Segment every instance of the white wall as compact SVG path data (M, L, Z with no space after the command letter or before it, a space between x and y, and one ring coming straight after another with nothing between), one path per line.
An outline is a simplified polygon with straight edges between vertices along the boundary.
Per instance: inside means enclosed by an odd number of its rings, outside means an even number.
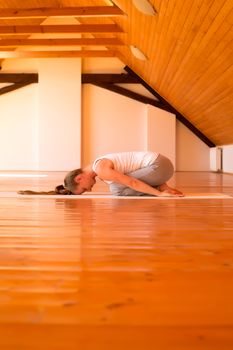
M124 65L123 64L119 59L113 58L87 58L82 61L82 71L86 73L122 73Z
M176 126L176 171L210 171L210 148L194 134L187 128L181 122L177 121Z
M176 128L174 132L174 115L143 104L106 90L89 85L84 85L81 93L81 59L58 59L34 59L8 60L4 61L3 72L39 72L39 84L33 84L0 97L1 124L0 133L0 170L68 170L88 163L97 156L108 152L128 150L142 150L151 149L156 151L160 146L160 142L165 141L160 152L168 155L175 162L174 152L176 151L176 169L188 171L209 170L209 148L184 126L176 121ZM122 63L117 59L85 59L83 63L83 72L107 72L120 73L124 72ZM173 118L168 130L166 126L168 116ZM81 123L81 94L83 100L82 119ZM134 91L144 94L142 90L134 87ZM159 127L156 118L164 122ZM82 150L82 163L80 158Z
M169 157L175 165L175 118L172 114L152 106L141 103L116 93L88 84L84 84L82 90L83 94L82 105L83 127L83 139L82 162L85 166L97 157L106 153L113 152L140 150L148 150L160 152ZM86 73L104 73L108 72L115 73L124 73L122 62L116 59L109 60L95 59L88 59L84 61L83 70ZM145 88L137 84L128 84L123 87L151 98L154 97Z
M229 173L233 173L233 145L228 145L226 146L222 146L223 165L223 172Z
M21 73L32 72L39 74L39 83L30 85L21 89L11 92L0 97L1 118L0 139L0 170L68 170L72 168L79 167L81 162L81 60L77 58L66 59L58 58L59 59L17 60L10 60L4 61L3 72Z
M147 133L144 135L147 139L147 150L155 151L164 155L168 157L172 162L176 170L176 119L175 115L164 110L154 107L151 105L146 105L147 115Z
M33 101L35 101L37 96L37 90L34 84L0 96L0 170L27 170L36 169L37 163L36 126L36 107Z
M209 151L209 147L205 144L185 126L175 119L173 114L163 111L152 106L148 106L105 90L101 92L99 88L89 85L84 85L83 90L83 116L84 124L82 160L84 164L88 163L97 155L111 151L139 149L147 149L158 150L168 156L172 159L177 171L210 171ZM83 70L86 73L125 73L123 64L117 59L84 59ZM153 97L149 92L139 85L128 84L123 86L148 97ZM119 129L117 125L119 121ZM119 133L119 130L124 130Z
M172 121L168 113L152 106L146 105L115 93L89 84L83 85L83 165L87 164L97 157L106 153L115 152L139 150L150 150L160 152L170 157L175 162L175 154L173 144L175 145L175 128L168 128L169 120ZM166 138L164 135L169 133L170 137Z
M141 150L146 150L146 140L144 136L146 131L146 127L145 118L146 114L145 105L128 98L98 87L92 85L86 84L83 87L83 108L82 112L83 118L83 138L82 161L83 165L87 165L98 156L108 153L113 152Z
M176 160L175 148L176 144L175 116L172 114L157 108L153 106L144 104L112 92L86 83L83 87L83 143L82 162L84 166L90 163L97 157L106 153L139 150L137 151L149 150L161 153L170 158L175 166Z
M36 106L34 102L37 97L37 87L35 83L0 96L0 170L27 170L36 169L37 163L36 128ZM36 68L37 60L4 60L3 65L2 73L30 73L37 72Z

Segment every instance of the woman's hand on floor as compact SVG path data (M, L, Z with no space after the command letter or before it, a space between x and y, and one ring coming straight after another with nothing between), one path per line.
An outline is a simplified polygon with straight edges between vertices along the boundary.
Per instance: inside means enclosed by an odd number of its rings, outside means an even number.
M160 197L184 197L184 194L182 192L175 190L165 190L159 193L161 194L157 195Z

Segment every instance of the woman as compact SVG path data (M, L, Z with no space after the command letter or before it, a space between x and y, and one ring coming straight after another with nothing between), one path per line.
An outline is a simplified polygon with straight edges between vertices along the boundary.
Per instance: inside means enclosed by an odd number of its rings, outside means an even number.
M114 153L103 156L96 159L93 164L83 169L77 169L72 171L67 174L64 180L64 185L57 186L54 193L65 194L72 194L79 195L87 191L90 191L96 182L96 177L109 184L110 190L113 195L122 196L134 196L149 195L162 197L173 196L184 196L183 193L168 186L166 182L171 178L174 172L173 166L170 160L163 155L153 152L124 152L120 153Z

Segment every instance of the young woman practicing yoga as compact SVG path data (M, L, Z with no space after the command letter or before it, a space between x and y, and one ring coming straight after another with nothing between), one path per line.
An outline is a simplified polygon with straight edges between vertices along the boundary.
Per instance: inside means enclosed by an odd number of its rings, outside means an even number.
M148 195L164 197L173 196L184 196L183 193L168 186L166 182L171 178L174 172L173 166L170 160L161 154L147 151L148 152L130 152L114 153L105 155L96 159L93 164L83 169L77 169L72 171L67 174L64 180L64 185L57 186L54 191L47 192L50 194L70 194L79 195L87 191L90 191L96 182L96 177L107 183L112 194L118 196L137 196ZM33 194L33 191L20 191L21 194Z

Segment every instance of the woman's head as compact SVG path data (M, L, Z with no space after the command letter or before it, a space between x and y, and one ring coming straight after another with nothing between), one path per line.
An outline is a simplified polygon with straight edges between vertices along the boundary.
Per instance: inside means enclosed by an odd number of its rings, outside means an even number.
M70 191L71 193L75 194L75 192L77 188L77 184L76 177L81 174L83 172L81 168L70 171L65 177L64 182L64 187Z
M80 168L69 172L66 176L64 180L64 186L62 185L56 187L55 191L60 194L81 194L86 191L91 191L91 189L95 183L95 178L96 174L92 172L85 172Z
M75 194L76 188L77 185L75 180L76 176L82 173L82 169L76 169L74 170L69 172L65 177L64 181L64 185L60 185L56 186L55 191L58 194L68 195Z

